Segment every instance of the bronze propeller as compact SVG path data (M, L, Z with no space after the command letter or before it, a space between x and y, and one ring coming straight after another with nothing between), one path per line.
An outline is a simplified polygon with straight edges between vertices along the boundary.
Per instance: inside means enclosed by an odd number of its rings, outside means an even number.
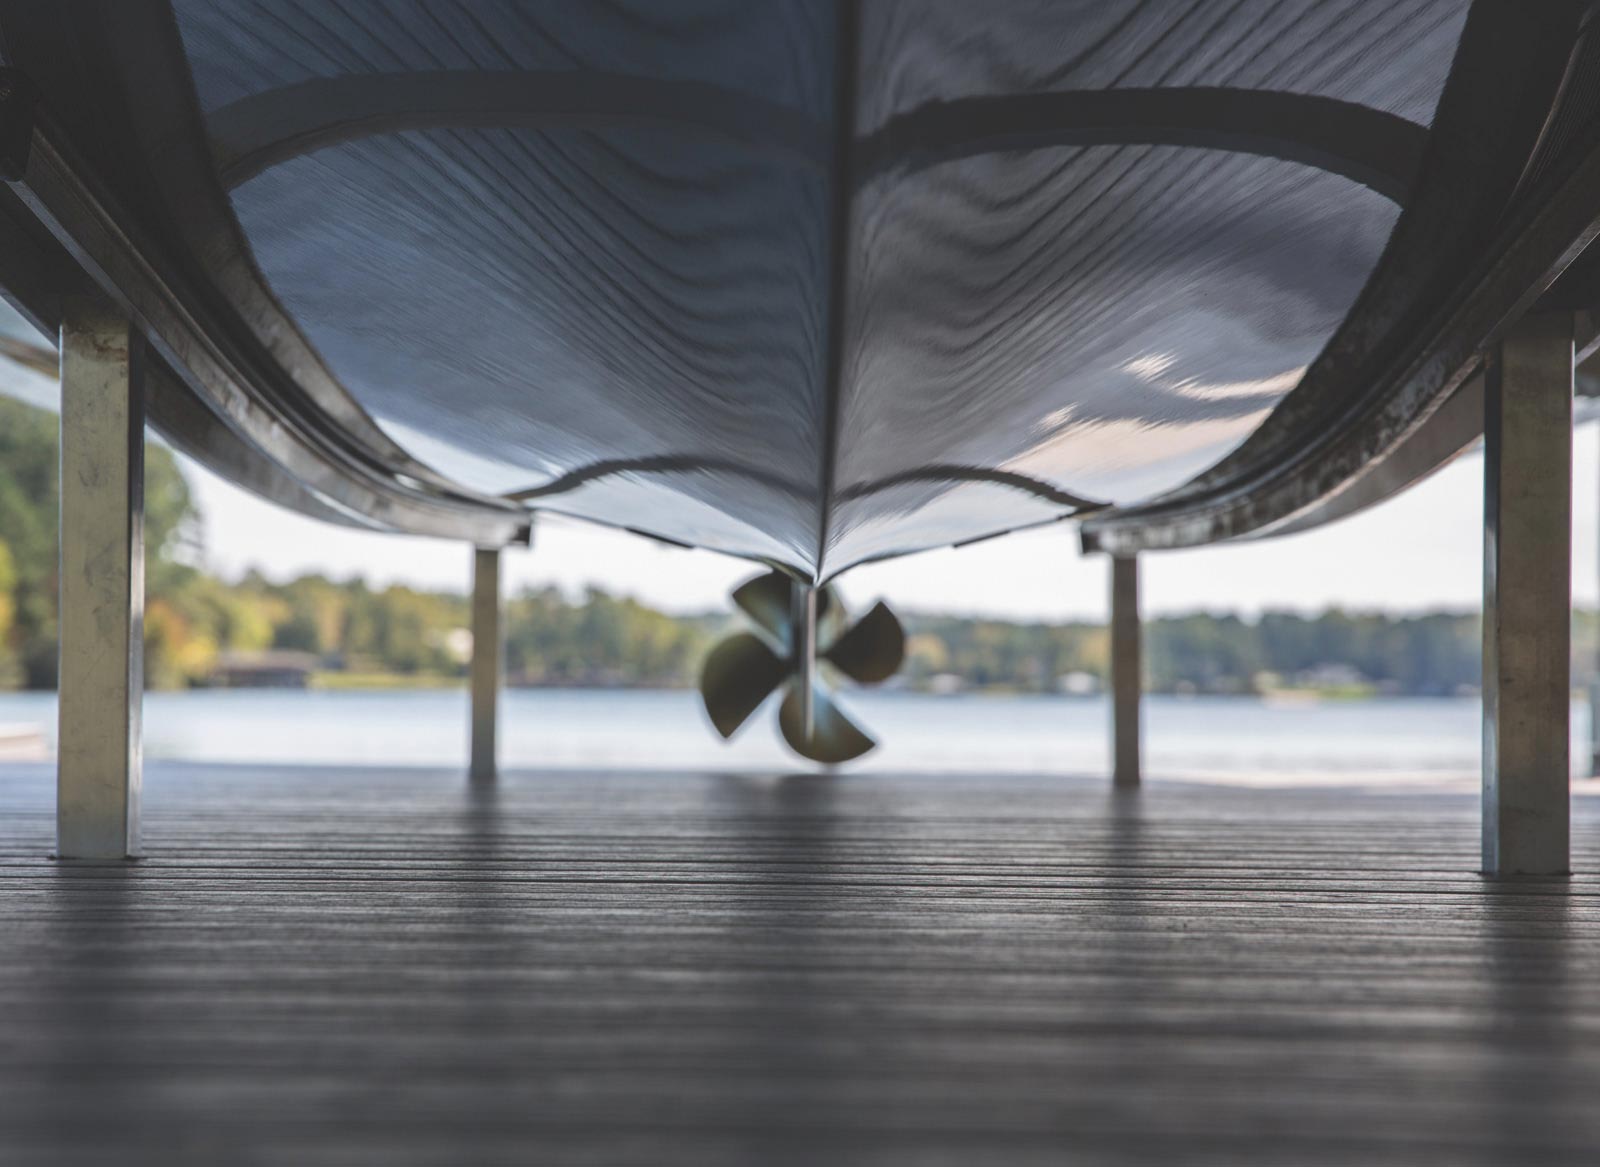
M706 658L701 675L701 692L712 726L725 738L731 737L776 688L787 686L778 716L783 738L796 753L813 761L830 764L851 760L873 748L875 742L845 715L833 698L830 670L862 683L880 683L898 670L904 654L904 634L899 621L882 601L851 625L832 587L815 588L775 571L749 580L733 592L733 601L755 624L755 630L737 633L720 642Z

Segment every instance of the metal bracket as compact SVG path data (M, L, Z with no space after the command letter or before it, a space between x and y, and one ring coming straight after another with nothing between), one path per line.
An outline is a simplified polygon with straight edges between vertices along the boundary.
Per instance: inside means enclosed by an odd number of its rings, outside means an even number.
M30 155L39 90L22 71L13 67L0 67L0 178L13 183L24 177Z

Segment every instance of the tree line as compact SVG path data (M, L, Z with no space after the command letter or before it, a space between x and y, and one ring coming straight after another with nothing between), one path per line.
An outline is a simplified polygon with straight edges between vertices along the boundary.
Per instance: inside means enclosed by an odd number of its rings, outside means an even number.
M146 453L147 596L145 625L147 683L158 689L208 684L223 656L278 650L306 653L328 672L444 681L463 676L470 653L467 600L463 595L310 575L276 582L255 571L228 583L200 569L203 528L187 484L171 452L152 443ZM1298 687L1434 695L1469 691L1479 683L1480 637L1477 613L1394 615L1329 610L1316 615L1271 611L1252 621L1233 614L1199 613L1150 619L1145 628L1146 685L1155 692L1247 693ZM574 598L547 586L512 595L504 610L507 673L512 684L682 686L693 684L703 655L738 622L727 612L677 617L596 588ZM56 417L48 412L0 398L0 686L50 689L56 680ZM907 613L907 663L896 683L912 687L1051 692L1104 680L1107 662L1106 630L1096 622L1035 623ZM1593 673L1596 615L1579 611L1574 622L1575 677L1583 682Z

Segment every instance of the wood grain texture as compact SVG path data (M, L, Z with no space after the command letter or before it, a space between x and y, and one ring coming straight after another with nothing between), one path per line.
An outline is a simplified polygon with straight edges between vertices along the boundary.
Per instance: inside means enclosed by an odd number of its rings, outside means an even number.
M1598 800L1579 795L1572 880L1494 884L1476 877L1476 803L1468 794L1207 787L1154 781L1136 795L1113 796L1103 779L514 774L486 793L445 772L166 767L147 776L147 860L117 868L50 864L49 769L14 765L0 771L0 1154L5 1163L765 1163L1593 1163L1600 1131L1600 981Z

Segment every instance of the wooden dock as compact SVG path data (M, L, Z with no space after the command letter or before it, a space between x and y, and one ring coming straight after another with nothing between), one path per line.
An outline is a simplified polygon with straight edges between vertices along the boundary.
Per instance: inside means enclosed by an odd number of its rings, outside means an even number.
M1118 795L1101 778L512 774L485 791L448 772L152 766L146 780L145 859L103 866L54 863L51 768L12 764L0 769L0 1155L6 1164L949 1164L1595 1164L1600 1147L1600 796L1577 796L1573 879L1491 883L1479 878L1477 800L1469 794L1348 788L1254 789L1158 782Z

